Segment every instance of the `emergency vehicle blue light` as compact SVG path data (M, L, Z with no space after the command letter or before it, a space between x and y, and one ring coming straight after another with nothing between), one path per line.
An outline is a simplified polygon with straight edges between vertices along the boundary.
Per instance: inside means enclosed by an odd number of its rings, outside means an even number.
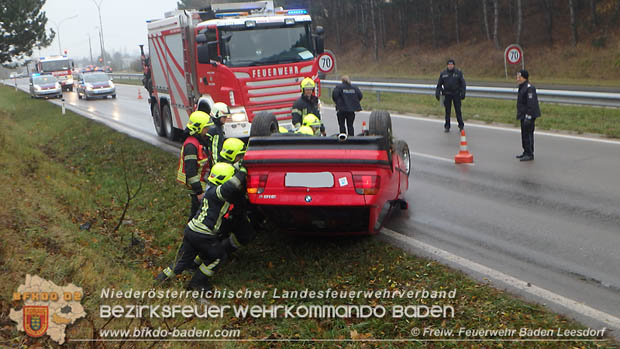
M41 75L38 73L34 73L33 72L32 77L36 77Z
M289 10L286 12L290 15L296 15L307 14L307 11L304 9L297 9L293 10Z
M40 57L40 60L42 60L46 58L47 57Z
M239 16L246 15L246 13L236 12L238 13L223 13L215 14L216 19L217 18L230 17L234 17Z

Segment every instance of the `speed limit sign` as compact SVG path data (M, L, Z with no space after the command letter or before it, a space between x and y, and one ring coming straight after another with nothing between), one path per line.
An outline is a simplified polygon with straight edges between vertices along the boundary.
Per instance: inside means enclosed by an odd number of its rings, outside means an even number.
M332 72L335 66L335 60L334 55L330 52L326 51L318 56L318 67L320 71L326 74Z
M517 44L512 44L505 48L504 57L506 79L508 76L507 63L515 65L521 63L523 70L524 68L524 56L523 49Z
M522 52L520 47L516 45L511 45L513 46L509 46L506 50L506 60L511 64L519 64L522 58Z

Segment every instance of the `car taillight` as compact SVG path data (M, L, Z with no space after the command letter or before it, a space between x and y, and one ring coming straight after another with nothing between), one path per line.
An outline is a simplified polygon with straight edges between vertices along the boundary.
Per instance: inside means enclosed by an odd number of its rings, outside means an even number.
M249 177L248 175L247 186L247 192L250 194L260 194L264 192L265 187L267 179L267 175L250 175Z
M369 195L373 195L377 193L379 189L380 185L380 177L375 175L353 175L353 181L356 193L359 194Z

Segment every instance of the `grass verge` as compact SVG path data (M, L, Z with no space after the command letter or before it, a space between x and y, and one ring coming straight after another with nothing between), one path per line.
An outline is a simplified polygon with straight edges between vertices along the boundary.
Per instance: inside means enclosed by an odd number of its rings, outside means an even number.
M536 129L569 131L579 134L598 134L613 138L620 138L620 108L574 106L545 103L540 103L542 117L536 121ZM434 96L418 95L395 93L381 93L378 99L376 92L364 91L362 106L364 110L388 110L402 113L439 118L443 119L444 109L436 100ZM518 127L518 122L516 118L516 96L514 101L479 98L466 98L462 104L462 113L464 120L490 124L495 123L505 124ZM321 95L322 103L333 104L331 97L331 90L323 87ZM452 110L452 120L456 120L454 112Z
M0 218L2 222L0 253L0 342L10 346L56 345L46 337L31 338L18 331L8 318L9 308L20 306L10 298L27 274L36 274L59 285L73 283L84 289L86 317L67 329L68 345L78 347L83 344L70 339L101 339L102 330L173 329L239 330L238 338L260 340L246 343L230 342L100 342L101 346L149 347L156 345L177 348L213 346L218 347L324 347L343 346L366 347L426 347L430 345L459 348L463 345L524 348L568 346L589 348L614 345L614 341L594 342L577 339L566 342L549 342L549 337L526 336L544 340L540 342L497 342L495 337L469 343L458 342L450 339L480 339L476 336L412 335L413 329L517 329L581 329L585 327L538 305L529 304L432 261L412 256L375 238L298 238L280 235L274 231L262 231L252 245L240 250L213 280L219 289L264 291L266 296L257 299L231 298L211 300L217 306L278 306L365 305L389 311L384 317L286 318L282 310L276 318L256 316L234 316L230 309L220 318L159 318L110 319L100 318L100 305L139 305L196 304L195 300L146 299L142 300L101 299L102 288L144 290L161 289L151 281L161 267L172 261L184 224L188 201L183 190L173 180L177 157L72 113L61 115L58 107L43 101L31 101L26 94L1 86L0 91L0 187ZM453 298L434 299L420 294L411 298L347 296L342 298L282 298L283 290L300 291L305 289L317 291L456 291ZM454 309L454 316L398 318L391 313L395 306L422 305ZM142 186L118 231L114 231L123 210L127 186L133 193L140 181ZM182 290L186 275L167 285L176 290ZM412 338L446 340L438 342L415 342ZM388 342L371 342L385 339L396 339Z

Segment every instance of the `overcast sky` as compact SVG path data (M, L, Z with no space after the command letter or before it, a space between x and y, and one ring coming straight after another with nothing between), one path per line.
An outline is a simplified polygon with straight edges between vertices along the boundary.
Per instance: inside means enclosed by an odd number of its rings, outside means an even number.
M163 18L165 12L176 9L177 0L94 0L100 5L105 47L106 52L119 51L139 55L139 49L138 44L147 44L146 20L151 19ZM91 42L94 59L100 55L99 30L99 20L97 7L93 0L47 0L43 8L48 19L47 27L57 30L56 24L60 24L60 37L62 50L67 50L69 55L76 58L89 57L89 34ZM59 51L58 33L51 46L41 49L40 55L35 47L33 56L57 55ZM78 17L66 19L75 15Z

